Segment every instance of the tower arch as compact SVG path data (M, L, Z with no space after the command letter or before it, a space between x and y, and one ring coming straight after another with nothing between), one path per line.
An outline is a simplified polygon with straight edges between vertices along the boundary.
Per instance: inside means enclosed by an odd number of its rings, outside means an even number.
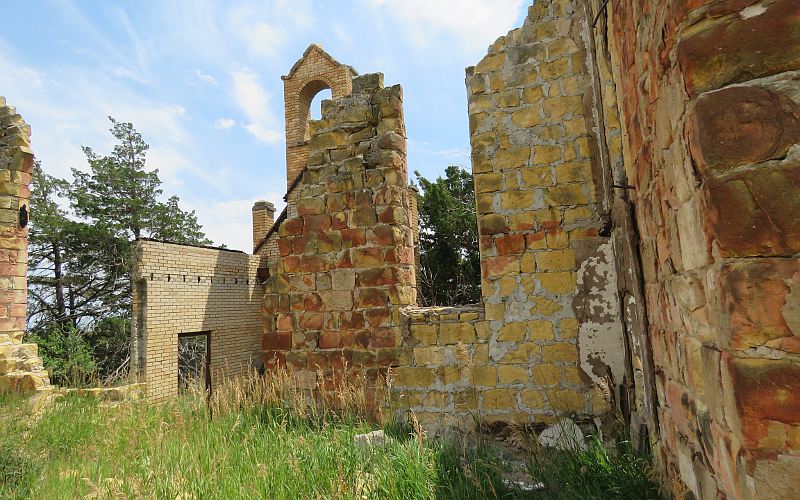
M332 98L337 99L350 94L352 90L352 78L358 74L351 66L342 64L334 59L318 45L312 44L306 50L301 58L296 62L287 75L283 76L286 131L287 190L293 185L305 166L308 156L308 142L310 138L309 120L311 103L316 95L323 90L330 89Z

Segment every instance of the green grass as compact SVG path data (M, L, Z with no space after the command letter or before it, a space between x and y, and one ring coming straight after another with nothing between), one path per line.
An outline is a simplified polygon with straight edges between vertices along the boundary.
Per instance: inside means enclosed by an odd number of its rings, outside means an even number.
M618 440L612 445L605 444L595 436L589 436L585 450L540 449L529 455L528 466L529 473L543 484L543 489L538 493L541 498L555 498L568 500L617 499L659 499L664 498L655 480L648 457L637 454L628 440Z
M362 451L353 445L353 435L375 429L366 420L351 416L301 417L278 406L258 406L209 420L203 408L191 400L182 400L166 405L131 404L107 408L85 398L69 397L58 402L26 430L22 427L24 406L5 402L0 410L4 424L13 422L14 432L7 433L0 444L0 498L72 498L86 495L161 498L485 498L498 494L510 498L512 494L501 487L498 471L486 470L500 465L487 460L477 473L481 480L476 482L459 464L458 448L446 442L431 442L420 445L417 439L403 436L384 448Z
M355 447L352 436L378 428L356 411L310 411L269 398L257 402L234 398L217 407L211 420L202 397L185 396L166 404L129 403L107 407L92 399L72 396L60 399L36 419L26 415L27 407L23 400L0 397L0 424L5 432L0 437L0 498L167 498L171 499L256 498L404 498L412 499L546 498L648 498L653 485L643 476L648 464L633 455L610 453L597 442L581 455L547 451L531 456L531 470L546 486L545 491L525 493L506 487L501 477L506 468L496 452L480 438L466 446L456 441L423 439L409 424L395 423L385 426L392 439L386 447L363 450Z

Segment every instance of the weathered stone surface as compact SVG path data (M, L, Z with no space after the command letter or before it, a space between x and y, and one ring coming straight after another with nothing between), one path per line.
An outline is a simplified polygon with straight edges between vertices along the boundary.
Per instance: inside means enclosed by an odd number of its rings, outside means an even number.
M727 264L722 269L718 286L722 293L722 304L729 318L729 324L725 330L726 338L722 339L734 349L739 350L766 345L800 354L800 332L797 327L800 316L797 298L794 291L800 284L800 262L796 259L757 259Z
M678 57L689 94L694 95L726 85L795 69L800 66L800 38L796 35L800 22L800 5L794 0L778 0L765 7L759 15L748 17L734 15L708 24L707 28L683 39L678 44Z
M745 256L790 254L800 251L800 170L800 166L781 167L750 170L737 174L724 180L710 179L707 184L708 203L711 207L710 224L722 248L728 255Z
M785 95L762 87L738 86L704 94L697 99L690 124L691 146L694 159L703 174L710 175L723 173L734 167L783 157L790 146L800 141L800 108Z

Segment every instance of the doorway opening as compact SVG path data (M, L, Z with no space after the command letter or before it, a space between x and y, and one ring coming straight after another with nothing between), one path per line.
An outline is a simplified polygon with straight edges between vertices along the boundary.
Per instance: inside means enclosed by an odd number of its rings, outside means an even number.
M210 369L211 351L210 332L201 332L183 333L178 335L178 393L182 394L192 390L199 390L210 395L211 389L211 376Z

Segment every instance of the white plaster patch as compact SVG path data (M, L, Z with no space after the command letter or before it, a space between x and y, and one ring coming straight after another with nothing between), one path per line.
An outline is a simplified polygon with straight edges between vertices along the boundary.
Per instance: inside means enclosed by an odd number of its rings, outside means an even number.
M754 4L747 7L740 11L740 15L744 21L745 20L761 15L767 11L766 7L762 5L758 4Z
M602 373L598 373L595 368L604 365L610 369L614 382L621 383L625 372L625 350L617 289L617 276L615 268L612 243L608 242L599 246L596 255L582 262L576 279L580 287L592 283L591 289L585 290L586 297L586 314L593 319L583 319L579 327L578 342L581 369L596 383L603 384Z

